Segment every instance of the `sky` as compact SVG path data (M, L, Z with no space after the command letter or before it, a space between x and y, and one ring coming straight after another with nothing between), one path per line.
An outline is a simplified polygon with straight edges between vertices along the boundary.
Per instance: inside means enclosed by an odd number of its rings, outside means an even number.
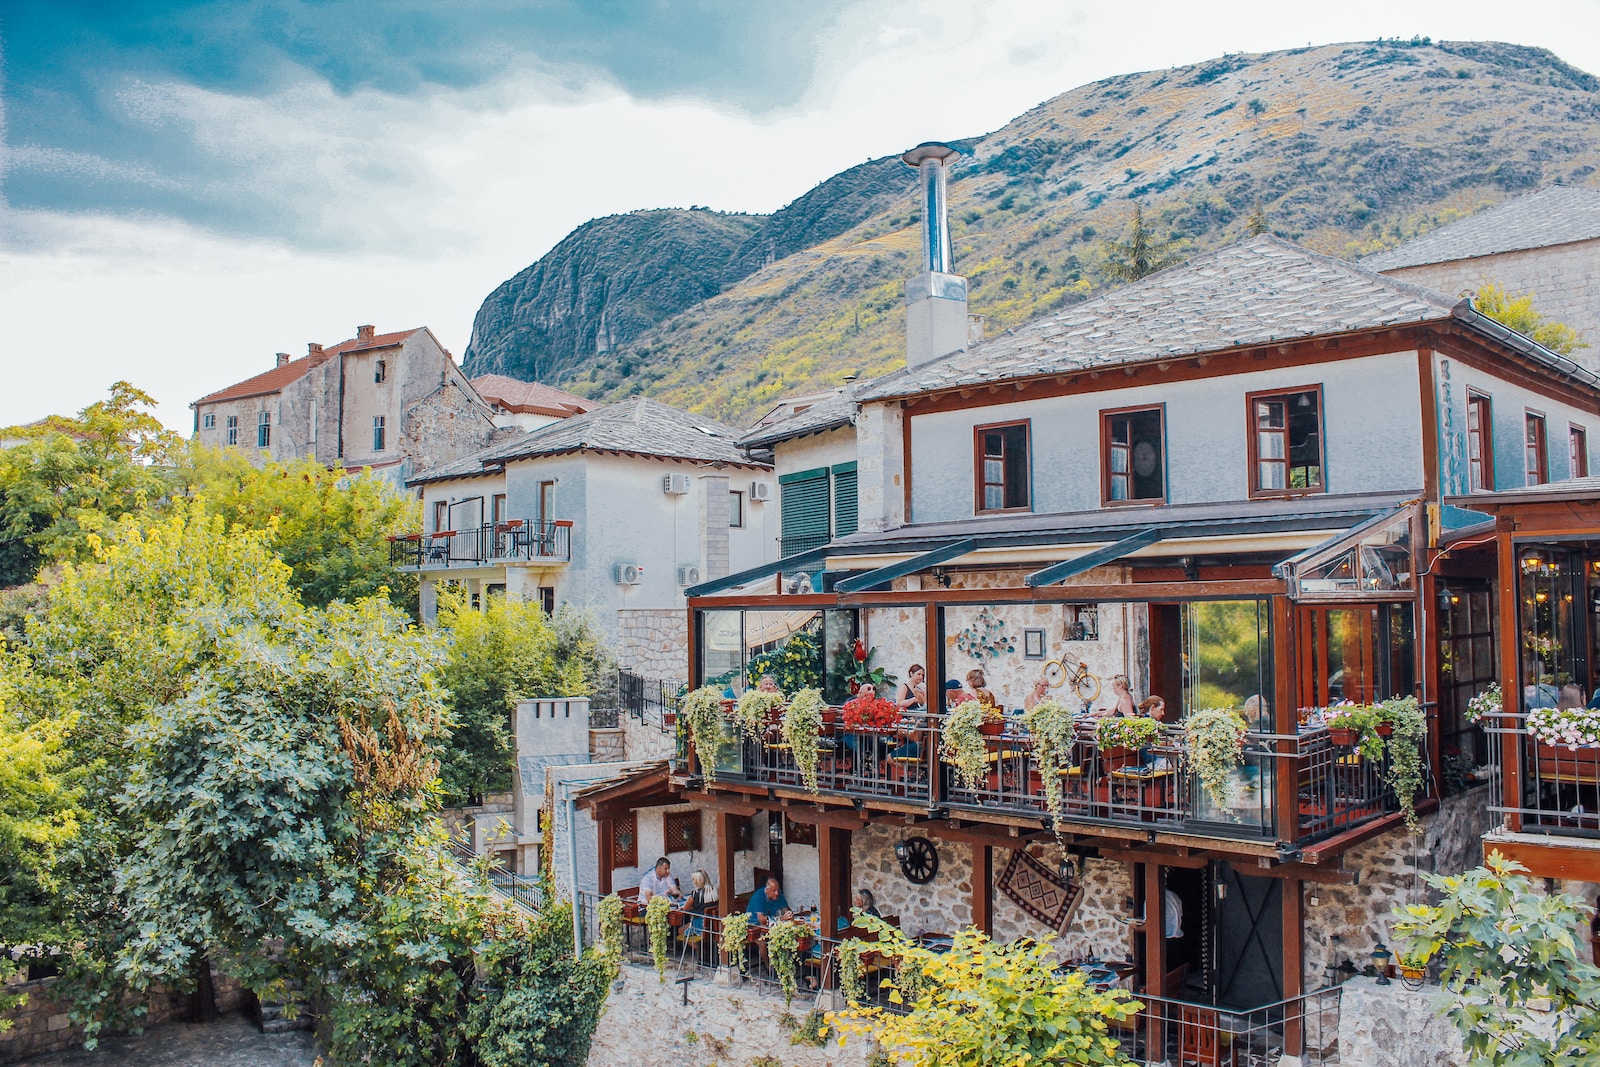
M192 399L272 366L274 353L341 341L369 322L381 332L426 325L460 358L482 298L588 218L645 208L698 206L769 213L840 169L923 142L985 134L1049 97L1103 77L1249 52L1385 37L1505 40L1547 48L1578 68L1600 74L1600 0L1355 1L1333 4L965 0L16 0L0 0L0 328L4 328L0 426L80 409L123 378L153 394L169 427L188 432Z

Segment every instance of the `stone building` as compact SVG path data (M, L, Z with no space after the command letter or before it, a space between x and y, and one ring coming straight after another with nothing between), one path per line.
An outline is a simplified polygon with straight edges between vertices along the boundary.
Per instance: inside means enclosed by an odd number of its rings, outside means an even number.
M427 327L380 334L371 325L358 327L356 336L332 346L310 343L307 356L296 359L279 352L274 368L193 402L195 438L205 445L238 448L274 459L312 458L328 466L355 469L369 467L401 485L412 474L459 458L486 445L495 429L495 413L456 366L453 358Z
M1396 247L1362 259L1362 267L1455 296L1469 295L1487 281L1497 282L1514 295L1533 293L1536 309L1548 319L1564 323L1578 332L1590 346L1573 356L1591 368L1600 368L1600 189L1556 185L1491 207L1469 218L1453 222Z
M472 379L471 383L494 413L496 427L532 430L570 416L593 410L597 406L595 402L538 382L525 382L497 374L487 374Z

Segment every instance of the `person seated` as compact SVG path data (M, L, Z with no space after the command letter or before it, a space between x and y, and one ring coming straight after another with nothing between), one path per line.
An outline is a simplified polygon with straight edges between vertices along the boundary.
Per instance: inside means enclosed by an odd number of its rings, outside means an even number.
M1120 717L1133 717L1138 713L1131 691L1131 683L1127 676L1122 674L1112 676L1111 683L1114 705L1109 714Z
M793 913L782 891L780 880L776 877L769 877L763 891L752 894L746 911L752 923L765 926L774 921L787 920Z
M977 698L964 689L962 682L957 679L948 679L944 685L945 697L945 710L949 711L968 701Z
M926 687L926 671L921 664L912 664L908 670L906 681L901 683L896 694L895 703L906 711L921 711L927 707Z
M1556 707L1560 710L1572 710L1584 708L1584 696L1580 686L1570 683L1561 688Z
M869 915L876 918L882 918L875 904L875 896L870 889L863 887L857 889L852 900L852 917L840 916L837 921L838 929L843 930L854 924L854 920L864 915Z
M670 870L670 861L665 857L661 857L656 862L652 870L645 873L640 882L639 902L641 906L648 904L652 897L660 895L673 898L675 883Z
M691 881L692 891L683 906L685 912L691 917L691 921L684 929L682 937L702 935L708 906L718 901L718 895L708 872L701 867L691 872Z
M1023 701L1023 711L1030 711L1038 704L1049 697L1050 684L1047 679L1039 678Z
M1163 698L1152 694L1138 703L1138 715L1160 722L1165 722L1165 704ZM1140 748L1139 755L1141 766L1153 770L1167 770L1171 768L1170 760L1165 756L1155 755L1154 746L1147 745Z
M966 676L968 686L976 700L988 709L996 708L997 702L993 693L986 688L986 678L981 668L973 668Z
M774 675L768 673L761 676L757 687L758 691L766 693L780 693L781 691L778 686Z

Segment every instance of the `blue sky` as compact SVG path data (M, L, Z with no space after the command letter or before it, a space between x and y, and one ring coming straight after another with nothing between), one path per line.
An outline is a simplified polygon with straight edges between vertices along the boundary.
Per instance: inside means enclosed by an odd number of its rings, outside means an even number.
M189 400L272 365L272 354L345 339L363 322L385 329L427 325L458 355L465 349L473 315L486 293L590 217L648 207L703 204L727 210L771 211L840 169L921 141L985 133L1047 98L1094 79L1221 55L1386 36L1511 40L1549 48L1572 64L1600 74L1600 0L1526 0L1514 10L1486 0L1353 0L1338 5L992 0L258 0L247 2L0 0L0 321L6 325L8 389L0 391L0 425L82 407L123 377L157 394L168 424L187 430Z

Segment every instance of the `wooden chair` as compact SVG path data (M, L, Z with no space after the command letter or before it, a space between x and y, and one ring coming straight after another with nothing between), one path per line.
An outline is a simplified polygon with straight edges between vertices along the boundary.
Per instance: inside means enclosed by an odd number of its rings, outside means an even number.
M1186 1004L1180 1006L1180 1067L1192 1064L1202 1067L1221 1067L1225 1063L1232 1067L1237 1063L1231 1041L1225 1043L1221 1040L1218 1029L1218 1015L1217 1010Z

